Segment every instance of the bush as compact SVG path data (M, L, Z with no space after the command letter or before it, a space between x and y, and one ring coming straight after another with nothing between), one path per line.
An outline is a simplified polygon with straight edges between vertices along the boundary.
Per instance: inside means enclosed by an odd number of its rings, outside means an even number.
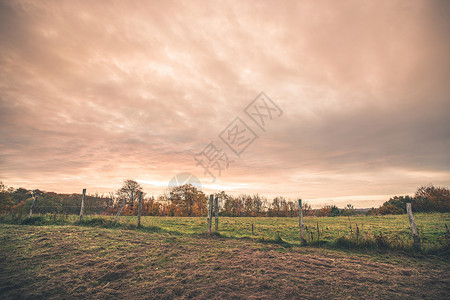
M435 187L432 185L427 186L423 186L418 189L415 194L415 202L416 211L426 212L430 211L445 212L450 212L450 190L445 187Z
M372 215L379 214L383 215L390 214L402 214L406 213L406 203L412 203L412 208L414 212L450 212L450 190L445 187L435 187L432 185L428 186L421 186L416 192L414 197L408 196L394 196L377 209L371 209L368 213L368 215Z
M91 219L86 219L79 221L78 221L74 224L78 225L92 227L99 227L108 228L115 227L116 225L113 221L102 218L93 218Z
M347 249L376 249L377 245L373 239L365 239L357 240L353 238L342 236L335 240L332 246L335 246L336 248Z
M393 204L385 202L387 203L383 204L378 210L378 213L382 215L393 214L401 214L405 213L402 209ZM405 205L406 207L406 204Z
M45 225L48 223L45 217L43 216L33 216L30 218L25 218L20 221L20 225L35 225L40 226Z

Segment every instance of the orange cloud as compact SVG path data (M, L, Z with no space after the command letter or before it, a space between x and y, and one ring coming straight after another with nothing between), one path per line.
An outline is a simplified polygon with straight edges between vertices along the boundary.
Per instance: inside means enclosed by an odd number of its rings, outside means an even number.
M418 185L430 183L449 186L450 109L448 16L449 4L444 1L413 2L409 1L364 2L354 1L283 2L263 1L252 3L145 1L46 2L2 1L0 7L0 177L8 185L68 192L75 192L84 187L97 191L115 190L125 177L142 180L148 192L161 192L163 187L144 182L165 182L179 172L196 173L211 191L222 187L230 191L299 197L320 203L327 199L341 201L347 198L358 206L376 206L384 196L412 193ZM258 131L259 138L238 158L219 141L218 134L237 116L245 117L243 110L261 91L265 91L283 110L283 116L271 123L265 133ZM192 157L213 140L217 141L233 161L214 184Z

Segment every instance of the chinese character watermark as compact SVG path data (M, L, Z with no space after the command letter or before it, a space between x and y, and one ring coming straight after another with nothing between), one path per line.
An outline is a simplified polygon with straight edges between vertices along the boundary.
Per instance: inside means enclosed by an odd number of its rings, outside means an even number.
M267 121L271 120L275 117L280 117L283 113L281 109L262 91L244 110L247 115L250 118L259 126L259 128L265 132L267 123Z
M197 162L197 166L200 165L202 166L205 172L204 175L208 174L212 177L215 182L216 178L212 172L214 170L218 171L220 177L223 168L228 169L229 165L228 155L220 149L215 146L213 142L211 142L199 153L194 155L194 158Z
M246 150L249 145L253 143L258 137L254 131L248 126L238 117L235 119L219 134L219 138L238 156Z
M238 116L217 136L238 158L259 137L253 128L245 122L242 118ZM231 162L226 152L214 144L213 140L201 151L193 156L197 166L201 166L204 171L204 175L208 175L213 179L212 183L216 181L217 176L221 176L222 172L229 168ZM244 110L245 115L255 123L261 131L265 132L268 125L272 120L281 116L284 112L262 91Z

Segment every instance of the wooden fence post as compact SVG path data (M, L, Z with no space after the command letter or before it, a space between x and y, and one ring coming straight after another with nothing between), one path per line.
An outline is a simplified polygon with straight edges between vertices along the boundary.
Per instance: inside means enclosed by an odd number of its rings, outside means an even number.
M304 239L304 231L303 220L302 203L302 199L300 199L298 200L299 208L299 219L300 237L300 243L303 244L305 240Z
M137 227L140 227L141 225L141 221L140 223L141 219L142 207L143 196L143 192L140 192L139 197L138 211L137 222Z
M215 232L218 232L219 215L219 214L218 197L215 197L214 203L215 217Z
M320 231L319 224L317 221L317 229L318 241L320 241Z
M411 203L406 203L406 208L408 216L411 229L413 238L414 247L416 250L420 250L420 239L417 230L415 222L413 216L412 212Z
M29 218L33 217L32 216L32 211L38 196L37 196L36 192L33 196L33 201L30 207Z
M81 221L83 217L84 213L85 198L86 190L87 189L83 189L82 195L82 199L81 204L80 213L79 220Z
M116 223L118 218L120 215L122 210L123 210L126 200L126 198L124 198L120 208L116 215L115 220L114 218L114 223Z
M211 234L212 218L212 214L213 202L214 196L215 195L211 194L209 200L208 210L207 221L207 226L208 234Z
M132 190L131 192L130 199L129 203L131 211L133 211L134 201L134 191Z

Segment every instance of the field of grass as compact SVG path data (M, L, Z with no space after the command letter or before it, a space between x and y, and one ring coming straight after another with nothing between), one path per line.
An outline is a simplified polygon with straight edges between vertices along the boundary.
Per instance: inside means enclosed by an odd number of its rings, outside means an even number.
M407 215L369 216L360 216L347 217L305 217L304 220L306 241L311 244L333 243L340 238L356 239L358 234L358 241L371 240L381 236L384 241L393 248L405 250L412 248L412 236ZM277 240L279 238L288 243L295 245L300 244L299 237L298 218L219 218L219 233L225 237ZM448 243L448 234L445 224L450 225L450 214L416 214L415 219L424 249L430 249L442 247ZM191 234L201 233L206 231L205 218L145 217L142 221L143 226L156 226L169 231ZM125 217L119 221L126 224L135 224L135 218Z
M36 226L0 224L0 299L44 298L48 299L75 298L180 299L193 298L204 299L211 298L242 299L246 298L267 299L342 299L346 298L393 299L405 298L446 299L450 298L450 263L446 258L396 252L352 252L314 247L295 247L274 243L263 243L248 239L231 238L201 234L204 230L204 220L184 218L144 218L144 228L137 230L130 226L107 228L66 225L50 225ZM280 224L294 226L295 219L224 219L222 223L223 234L235 237L252 235L247 226L252 221L256 223L256 236L267 237L277 233ZM132 218L123 218L121 222L132 222ZM91 219L91 224L100 223L99 219ZM325 219L319 219L325 227Z
M342 248L383 249L407 251L412 251L412 237L407 215L366 216L360 215L348 217L304 217L305 237L308 245ZM271 218L265 217L247 218L219 217L219 232L221 237L236 238L247 238L262 241L280 241L294 246L300 244L298 222L298 218ZM432 214L415 214L415 219L421 240L423 253L428 253L449 255L450 236L447 228L450 224L450 214L434 213ZM176 217L152 217L146 216L141 218L142 230L155 229L182 235L202 234L206 232L206 218ZM32 220L24 219L14 220L10 219L9 223L19 223L23 224L34 223L45 225L59 224L64 225L77 224L78 216L49 216L36 216ZM103 227L112 223L114 216L86 216L82 225L91 225ZM136 217L121 216L118 222L120 227L131 228L136 225ZM8 222L7 218L3 218L3 222Z

